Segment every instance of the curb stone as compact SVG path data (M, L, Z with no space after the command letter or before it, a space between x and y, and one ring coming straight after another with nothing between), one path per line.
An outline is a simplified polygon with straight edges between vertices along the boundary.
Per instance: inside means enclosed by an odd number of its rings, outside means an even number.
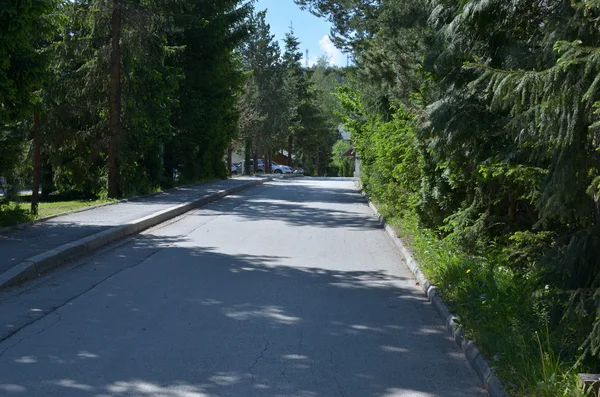
M456 316L452 314L440 295L438 290L425 276L421 270L419 265L408 250L402 241L396 234L392 227L387 224L385 219L369 199L363 192L362 194L372 211L377 215L379 223L385 230L401 253L406 263L416 278L418 283L425 294L429 299L432 305L443 320L445 326L456 342L461 348L473 369L477 374L480 380L484 385L490 397L511 397L504 389L499 379L494 373L473 341L465 338L463 333L463 329Z
M189 184L178 186L164 190L147 194L134 196L104 203L89 206L73 210L63 212L35 219L10 226L0 227L0 233L4 233L16 230L20 230L33 225L59 217L69 215L94 209L125 202L129 202L152 197L162 194L194 186L201 185L216 181L217 179L213 180Z
M14 285L26 280L35 278L48 271L59 266L65 262L84 255L103 246L128 236L132 235L181 215L189 211L240 191L278 179L288 179L296 176L286 176L262 178L215 193L202 196L198 199L171 207L135 220L129 222L123 225L115 226L78 240L60 246L24 260L0 275L0 290L6 287Z

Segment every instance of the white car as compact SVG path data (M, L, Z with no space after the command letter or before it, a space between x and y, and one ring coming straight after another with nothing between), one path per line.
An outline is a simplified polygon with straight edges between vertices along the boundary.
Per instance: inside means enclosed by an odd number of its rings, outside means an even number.
M285 165L281 165L273 161L271 161L272 167L272 172L276 174L289 174L293 172L293 171L290 167Z
M238 170L236 165L232 163L231 166L231 174L233 175L237 175L237 170ZM227 161L225 161L224 163L226 170L227 168Z

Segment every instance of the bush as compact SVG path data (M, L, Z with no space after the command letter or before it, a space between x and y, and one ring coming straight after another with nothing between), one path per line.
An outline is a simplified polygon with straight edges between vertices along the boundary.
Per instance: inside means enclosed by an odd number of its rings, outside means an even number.
M22 207L17 203L11 203L6 200L0 199L0 227L10 226L15 225L31 220L32 218L28 210L27 210Z
M408 243L429 279L438 286L446 302L459 317L465 333L478 344L514 397L578 396L576 372L585 368L577 363L577 347L583 343L582 336L589 333L589 321L577 321L581 329L568 331L558 326L568 302L558 298L558 284L545 285L550 267L543 262L554 247L555 234L541 230L530 231L531 223L524 221L507 225L509 220L496 209L506 208L507 203L501 200L490 202L482 191L474 191L471 200L459 201L452 175L443 173L440 168L432 167L429 148L421 144L411 116L400 110L388 121L357 122L356 118L345 123L352 131L354 143L362 158L362 184L366 192L378 205L381 212ZM503 169L503 173L489 171L483 176L497 178L510 172ZM511 175L532 174L529 169L510 170ZM580 253L595 244L576 246ZM360 107L354 101L353 113L360 114ZM592 267L595 261L587 261Z
M560 334L551 332L549 326L553 302L553 291L549 288L539 288L539 280L526 277L506 266L506 256L491 249L485 257L478 257L467 254L449 237L440 238L440 234L420 226L414 213L399 218L391 205L379 204L378 208L408 245L429 279L436 285L453 312L460 318L465 334L476 342L503 380L509 392L515 397L575 397L581 394L576 374L582 367L576 364L572 358L556 353L561 351L563 340Z

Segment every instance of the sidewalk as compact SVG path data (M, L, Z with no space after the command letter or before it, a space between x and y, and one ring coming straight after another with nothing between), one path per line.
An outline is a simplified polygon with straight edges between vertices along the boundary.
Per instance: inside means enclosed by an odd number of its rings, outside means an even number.
M95 248L119 238L114 236L117 227L126 225L137 226L120 232L121 237L152 225L159 223L157 219L141 219L145 218L157 218L153 215L162 215L161 222L178 215L170 210L177 209L180 214L188 210L186 205L201 204L202 199L219 199L215 195L223 196L229 193L259 184L270 179L254 177L242 177L179 188L153 196L109 205L58 217L18 230L0 233L0 289L3 285L2 275L27 261L34 262L33 257L42 256L52 250L64 250L62 246L87 238L91 240L101 232L105 232L103 243L94 243ZM71 253L62 256L66 260L75 255ZM82 251L92 251L89 246Z

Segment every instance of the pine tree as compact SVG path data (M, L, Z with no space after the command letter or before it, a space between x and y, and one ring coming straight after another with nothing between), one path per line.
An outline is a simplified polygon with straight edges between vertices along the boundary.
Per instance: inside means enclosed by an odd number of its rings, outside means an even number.
M185 47L185 52L172 64L182 69L185 77L178 94L180 105L175 116L174 124L176 128L176 132L166 147L167 154L180 169L184 178L188 180L217 176L224 177L226 172L222 159L232 139L232 132L236 127L239 116L236 106L238 96L242 89L245 77L235 50L247 37L249 32L247 22L251 9L250 5L238 0L211 2L196 0L184 1L187 17L180 20L171 38L172 45Z
M48 52L44 50L55 30L49 15L55 10L56 2L52 0L42 0L31 2L18 2L4 1L0 9L0 25L4 28L0 41L0 175L6 174L9 180L13 180L13 174L24 148L25 138L14 123L26 119L29 126L33 120L32 132L36 160L39 159L40 142L38 110L35 105L39 103L38 92L47 79ZM35 182L31 210L33 214L37 215L37 185ZM35 161L36 179L39 182L39 162Z
M252 143L255 172L257 171L258 156L261 152L269 156L274 148L281 147L282 141L287 128L288 121L286 91L281 89L284 83L284 76L285 70L281 63L279 46L270 31L270 26L266 22L266 11L261 11L254 15L252 22L253 28L253 33L243 47L241 51L243 59L243 67L252 74L246 86L246 93L247 101L254 110L255 116L250 126L243 133Z

